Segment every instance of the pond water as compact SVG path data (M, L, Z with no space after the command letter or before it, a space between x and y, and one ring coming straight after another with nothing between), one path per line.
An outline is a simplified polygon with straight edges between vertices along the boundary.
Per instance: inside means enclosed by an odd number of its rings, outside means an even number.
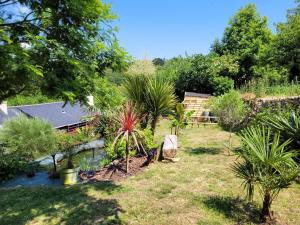
M61 180L59 179L49 179L48 176L48 172L44 171L39 171L41 172L37 172L34 177L29 178L25 175L15 177L1 184L1 187L9 188L10 187L25 187L44 186L62 186L63 184Z
M48 179L48 172L52 167L52 159L50 163L42 164L44 171L38 171L34 177L29 178L25 175L17 176L1 184L0 183L0 187L10 188L13 187L23 187L46 186L62 186L63 184L62 179ZM102 148L97 148L93 150L91 149L87 150L83 149L74 156L73 160L75 167L80 167L81 161L88 161L89 165L99 168L101 159L106 155ZM66 167L66 160L64 159L57 163L57 170L59 171Z

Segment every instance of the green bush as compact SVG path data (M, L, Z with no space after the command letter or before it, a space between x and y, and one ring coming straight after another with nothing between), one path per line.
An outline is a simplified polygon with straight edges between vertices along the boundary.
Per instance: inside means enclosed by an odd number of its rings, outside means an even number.
M27 155L28 160L33 160L35 157L43 155L56 148L55 141L55 135L53 126L48 122L44 120L36 118L31 119L24 116L20 116L15 119L5 121L1 130L0 131L0 143L4 143L7 147L8 153L14 153L23 155Z
M272 137L270 129L262 126L256 126L252 127L245 128L239 135L242 143L242 147L236 151L236 154L240 160L236 161L232 168L237 177L242 179L244 188L247 192L248 199L252 201L254 195L255 187L258 189L263 202L262 207L261 216L263 221L261 222L271 221L273 214L271 211L271 207L272 203L276 198L281 190L290 186L291 184L299 174L299 168L293 159L297 153L293 151L287 151L287 145L289 144L289 140L282 143L280 141L280 135L277 133Z
M147 152L153 148L157 147L157 145L154 141L154 136L152 131L150 127L148 127L140 131L140 135L142 139L143 145L145 149Z
M24 155L13 153L9 153L5 152L4 148L1 148L0 146L0 182L11 178L16 175L24 171L25 171L26 168L28 163L27 159Z
M114 109L119 107L124 101L124 96L122 96L120 89L118 86L110 82L109 82L107 78L99 78L94 81L95 85L95 90L93 94L95 107L99 109L102 112L109 110L114 110Z
M218 116L220 121L220 125L226 129L230 129L231 130L238 126L243 120L245 117L247 112L247 108L240 95L239 92L235 91L236 90L232 90L227 93L221 96L213 98L210 101L211 111L212 111L214 115Z
M275 106L265 107L260 110L250 122L250 125L260 125L270 118L272 118L275 116L289 117L291 114L291 112L295 112L296 116L298 114L299 116L300 112L300 105L289 104L285 104L284 106L279 105Z
M17 95L8 99L8 105L13 106L24 105L37 104L41 103L50 102L60 101L60 99L50 98L46 96L41 94L42 93L36 93L38 94L30 95Z
M285 82L281 84L278 84L270 85L269 82L263 79L259 79L251 81L242 87L241 86L240 92L243 93L254 93L257 97L274 96L299 96L300 94L300 86L299 84L287 83Z
M225 59L212 54L207 56L201 55L195 55L190 58L190 66L178 72L178 77L175 82L176 92L183 96L185 91L189 91L194 92L211 94L218 95L223 94L227 92L234 87L234 83L230 76L233 76L235 69L231 69L236 67L235 63L231 61L229 57Z

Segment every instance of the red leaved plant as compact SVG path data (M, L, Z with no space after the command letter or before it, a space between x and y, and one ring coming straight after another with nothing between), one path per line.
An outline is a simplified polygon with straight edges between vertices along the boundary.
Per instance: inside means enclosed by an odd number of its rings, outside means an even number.
M138 149L140 152L140 147L146 155L148 155L147 154L142 144L137 140L140 136L137 128L140 120L138 115L135 111L135 108L132 102L127 102L124 107L124 109L120 112L118 117L117 119L120 126L119 131L118 129L117 135L114 141L113 146L117 145L118 141L122 141L121 142L125 140L126 145L125 149L126 161L126 173L130 172L129 171L129 141L131 137L132 139L134 144Z

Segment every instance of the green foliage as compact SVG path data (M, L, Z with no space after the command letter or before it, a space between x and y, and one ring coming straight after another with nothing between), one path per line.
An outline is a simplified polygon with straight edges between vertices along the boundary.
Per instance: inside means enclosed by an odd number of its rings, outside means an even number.
M91 158L87 158L85 157L81 159L79 164L80 170L85 172L92 171L98 169L95 165L94 166L92 161L94 160Z
M95 83L95 90L93 93L94 99L94 103L95 107L99 109L102 113L109 110L113 110L119 107L124 102L124 98L121 93L120 88L115 85L111 83L105 78L98 78L94 81Z
M300 5L298 0L297 8L288 11L287 17L287 21L285 23L281 23L277 24L277 34L274 39L270 47L269 52L268 59L276 66L283 66L288 70L289 74L289 79L291 80L296 78L297 75L299 79L300 67Z
M284 139L285 141L290 140L291 140L291 145L293 149L296 149L300 151L300 116L295 114L294 112L290 114L292 115L287 116L277 115L270 117L266 118L266 119L263 123L270 127L272 129L276 132L279 132Z
M165 59L159 58L154 58L152 61L153 65L158 66L163 66L165 63Z
M0 142L6 145L10 153L23 154L28 156L28 159L33 159L35 155L39 155L49 153L55 149L55 135L53 126L48 122L44 120L36 118L31 119L24 116L20 116L15 119L5 121L1 130L0 131Z
M260 192L263 201L262 214L262 218L264 222L268 219L271 219L271 205L273 201L278 195L283 188L287 188L299 173L299 169L293 159L296 155L296 153L291 151L286 151L286 148L289 143L289 140L281 144L279 134L276 134L272 140L270 129L266 129L263 127L249 127L241 132L240 136L243 146L236 152L237 156L241 158L241 161L237 162L233 165L233 170L238 178L243 179L243 184L247 192L248 200L252 200L254 194L255 186L257 186Z
M157 71L157 76L169 81L170 82L175 82L178 78L180 73L183 71L188 70L191 65L190 61L190 57L175 57L169 60L166 60L163 66L157 68L156 73Z
M154 141L154 136L152 131L151 128L148 127L144 129L140 131L139 131L141 139L141 143L142 142L144 147L147 152L153 148L157 147L157 145Z
M5 149L5 148L0 147L0 182L4 180L9 179L25 170L26 167L28 163L27 157L21 154L11 153L6 152Z
M155 128L160 116L167 114L174 106L176 100L175 98L173 85L164 79L156 76L152 77L141 75L137 76L126 76L126 79L123 85L125 90L126 97L134 103L137 110L141 116L145 118L144 127L147 127L148 121L151 120L151 128L154 133Z
M119 125L119 129L118 130L117 135L114 140L113 145L114 148L117 148L119 143L124 141L125 143L126 168L126 171L128 174L129 170L129 157L130 151L132 147L133 146L137 147L138 151L147 154L144 149L143 144L140 140L140 135L138 129L139 118L135 110L134 106L132 102L128 102L124 107L119 113L117 120Z
M110 142L107 142L105 147L104 150L106 154L106 160L109 160L109 162L113 161L114 159L121 158L125 157L125 142L123 142L119 143L117 149L114 145L114 142L112 141L108 141Z
M83 130L78 129L75 133L68 133L64 131L56 131L55 136L56 134L56 140L55 138L57 150L55 151L62 151L66 153L68 159L67 164L67 168L70 169L74 168L73 161L73 157L75 153L74 150L75 147L88 142L92 140L93 136Z
M176 103L175 111L172 115L168 116L171 121L171 135L174 127L174 131L175 135L179 135L181 130L185 128L188 124L190 118L194 112L194 111L185 112L184 106L182 103L178 103L177 105Z
M126 145L125 141L120 141L118 144L117 149L114 145L114 143L112 139L108 139L108 140L104 149L106 156L101 163L102 167L108 164L115 159L122 158L126 156ZM140 142L143 147L147 152L153 148L157 147L157 145L154 141L154 136L150 128L146 128L138 131L138 138ZM136 151L134 149L134 140L130 138L129 141L129 147L131 148L130 155L135 155Z
M35 1L9 1L0 2L1 14L0 21L1 25L0 32L0 40L1 44L0 49L1 64L0 87L0 102L23 91L29 84L32 78L39 80L40 88L43 94L56 98L60 98L66 101L86 101L86 97L95 89L92 81L95 76L104 72L107 67L116 70L126 68L127 54L118 45L114 37L115 29L109 24L117 17L110 11L111 5L99 0ZM17 9L20 6L25 8L29 11L24 14Z
M183 96L185 91L212 94L218 95L228 91L233 88L233 83L231 79L222 75L226 74L228 76L232 75L228 72L234 73L234 69L236 65L230 65L235 62L233 61L228 62L224 57L221 61L219 56L213 55L206 56L200 55L195 55L190 58L190 66L178 72L179 73L178 78L175 82L175 86L178 93Z
M13 106L24 105L37 104L42 103L59 101L59 99L56 99L50 98L40 93L39 94L27 95L22 95L22 94L14 96L8 99L8 105Z
M236 90L231 90L231 91L221 96L213 98L210 100L211 110L214 114L215 115L219 117L221 126L225 128L229 128L231 130L240 124L245 117L245 116L247 112L247 108L240 95L239 92L235 91Z
M257 79L259 80L254 80L241 87L240 92L243 93L254 93L256 97L275 96L299 96L300 94L300 85L284 83L270 86L265 80L263 80Z
M212 47L212 51L220 55L232 55L237 60L239 67L237 75L233 77L236 86L241 86L244 82L252 79L255 75L254 70L254 66L258 65L261 52L271 41L272 34L270 30L267 25L267 17L261 17L257 12L255 4L248 4L237 12L229 22L229 26L225 30L224 35L221 42L216 40Z

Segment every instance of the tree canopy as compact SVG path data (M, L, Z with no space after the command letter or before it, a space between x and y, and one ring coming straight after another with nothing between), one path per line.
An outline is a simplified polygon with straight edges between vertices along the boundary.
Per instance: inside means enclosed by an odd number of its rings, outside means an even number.
M86 97L94 88L92 79L99 74L102 74L107 67L117 69L127 66L121 63L127 60L127 56L123 49L119 47L114 34L116 30L110 24L117 16L111 12L111 6L99 0L68 0L64 1L54 0L45 0L41 1L31 0L7 0L0 2L0 59L1 63L0 74L0 102L23 91L29 83L31 79L37 79L43 93L49 96L59 97L67 101L86 101Z
M248 4L237 12L229 22L228 26L225 30L223 37L221 41L217 40L216 39L212 46L212 51L220 55L231 55L235 57L239 65L239 70L237 75L233 78L236 86L240 86L251 79L255 74L254 70L254 66L258 64L259 55L263 48L269 44L271 40L272 34L268 26L266 17L261 17L258 13L254 4Z

